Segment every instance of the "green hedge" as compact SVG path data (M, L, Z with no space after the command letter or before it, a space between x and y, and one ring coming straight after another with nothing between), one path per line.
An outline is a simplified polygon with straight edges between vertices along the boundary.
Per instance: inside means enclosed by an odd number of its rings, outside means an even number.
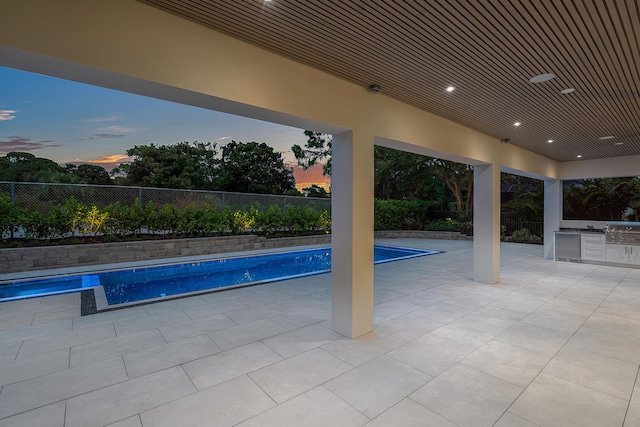
M329 232L331 227L331 217L327 210L321 211L305 207L301 208L291 206L284 212L274 204L265 210L250 208L246 210L221 210L212 206L197 207L193 203L181 209L169 204L159 207L149 202L142 208L137 201L131 206L115 203L100 209L82 204L71 198L61 205L55 205L47 214L14 206L6 195L0 193L0 237L7 238L17 233L28 239L58 239L75 236L127 236L145 233L187 236L199 236L246 233L251 232L272 236L283 234L302 234L314 232Z
M420 200L384 200L376 199L374 202L374 226L375 230L422 230L429 219L429 214L440 207L440 203Z

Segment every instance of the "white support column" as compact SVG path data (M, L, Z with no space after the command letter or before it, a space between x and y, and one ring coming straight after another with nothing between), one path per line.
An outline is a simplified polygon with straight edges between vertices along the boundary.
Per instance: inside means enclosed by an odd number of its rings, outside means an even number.
M474 166L474 273L474 280L478 282L492 284L499 282L500 274L500 168L496 165L490 165Z
M373 276L373 246L374 242L373 207L374 172L373 163L373 136L365 137L355 132L349 132L333 136L332 152L332 328L337 332L350 338L354 338L373 331L373 311L374 299Z
M554 242L554 231L558 231L560 226L561 212L561 180L544 180L544 255L545 259L553 260L555 251Z

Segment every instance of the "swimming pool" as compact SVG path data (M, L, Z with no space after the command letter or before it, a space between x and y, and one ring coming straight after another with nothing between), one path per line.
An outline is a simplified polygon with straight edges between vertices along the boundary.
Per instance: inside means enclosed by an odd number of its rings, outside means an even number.
M106 298L106 305L110 306L219 288L254 283L263 283L328 272L331 267L331 247L323 248L241 257L140 268L118 271L70 276L0 285L0 301L4 301L94 289ZM375 245L374 250L374 264L440 253L436 251Z

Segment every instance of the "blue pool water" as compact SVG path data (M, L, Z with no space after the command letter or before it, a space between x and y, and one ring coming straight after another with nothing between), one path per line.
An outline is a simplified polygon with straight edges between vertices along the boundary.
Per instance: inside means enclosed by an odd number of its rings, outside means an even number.
M321 248L308 250L197 262L133 269L129 270L72 276L0 285L0 301L71 292L102 286L109 305L113 305L211 289L257 282L261 283L327 272L331 269L331 248ZM382 246L376 245L374 249L374 264L440 253L436 251Z

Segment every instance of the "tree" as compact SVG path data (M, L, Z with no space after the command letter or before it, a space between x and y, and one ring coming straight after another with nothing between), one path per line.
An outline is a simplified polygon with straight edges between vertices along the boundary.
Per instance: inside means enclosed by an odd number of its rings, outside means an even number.
M506 187L502 193L506 200L502 200L501 207L503 212L515 214L522 220L535 221L539 221L543 218L544 206L544 196L543 181L518 175L501 173L501 184Z
M59 182L59 177L65 174L65 169L50 159L36 157L32 154L23 152L10 152L5 156L0 158L0 180L6 181L27 182Z
M401 200L419 199L433 201L442 205L443 209L451 199L443 182L434 172L429 163L431 159L430 157L379 146L374 146L374 157L375 181L374 194L376 198L384 200L392 199Z
M108 185L113 183L109 174L103 167L97 165L87 164L82 164L77 166L72 164L67 164L65 168L66 172L67 173L77 178L76 182L84 184L103 185Z
M329 193L322 187L315 184L312 184L310 187L306 187L302 189L302 193L303 193L305 197L310 197L325 198L330 197Z
M431 158L429 164L433 169L434 173L440 177L454 196L457 211L471 211L473 208L473 166L454 162L435 158Z
M307 169L326 159L328 160L323 166L323 175L331 175L331 161L332 139L331 135L305 130L304 133L307 137L307 141L303 149L297 144L292 147L292 151L296 159L299 166L306 170Z
M222 155L219 166L218 189L224 191L257 193L266 194L277 194L282 195L295 188L295 183L292 170L285 166L281 153L275 152L273 148L264 143L250 142L245 143L233 141L222 147Z
M185 142L169 145L157 146L153 144L147 145L135 146L127 151L127 155L134 158L133 162L121 165L112 171L112 175L127 174L123 184L156 187L207 190L215 190L218 173L217 149L215 143L201 143L196 141L192 143Z

